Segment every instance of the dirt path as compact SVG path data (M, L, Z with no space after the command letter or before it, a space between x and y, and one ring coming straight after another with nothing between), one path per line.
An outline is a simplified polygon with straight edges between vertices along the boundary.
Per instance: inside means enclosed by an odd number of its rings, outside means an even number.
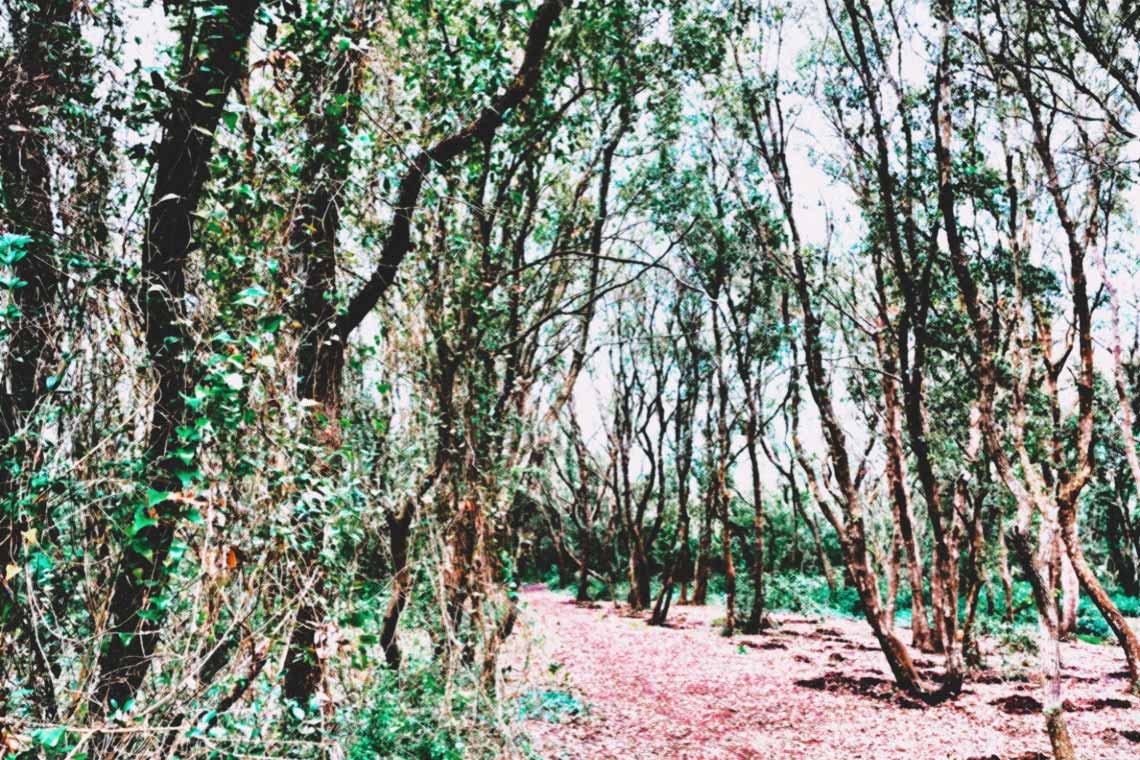
M851 620L778 616L781 628L758 636L722 638L712 624L720 609L684 607L671 617L674 628L653 628L609 604L584 607L546 589L532 588L524 592L525 611L511 689L532 703L551 697L553 707L546 716L525 721L536 753L547 760L781 758L803 760L1044 759L1049 745L1033 701L1038 694L1032 656L1001 654L993 642L983 642L990 670L981 683L973 679L956 702L931 709L900 697L889 685L889 672L864 623ZM1140 699L1124 697L1123 662L1117 649L1078 643L1065 645L1066 697L1071 701L1070 728L1085 760L1133 760L1140 756ZM939 664L919 655L920 665L936 670ZM585 709L573 716L574 700Z

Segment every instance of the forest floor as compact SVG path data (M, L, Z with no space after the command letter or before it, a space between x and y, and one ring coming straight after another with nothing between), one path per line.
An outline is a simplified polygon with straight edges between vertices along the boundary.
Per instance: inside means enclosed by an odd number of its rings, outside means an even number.
M718 630L721 607L674 607L667 628L647 626L644 615L607 602L579 606L568 596L534 585L523 592L522 635L515 639L509 685L525 719L524 730L535 756L551 760L707 760L755 758L809 760L1047 760L1049 749L1039 705L1040 689L1034 654L1004 653L996 640L983 639L982 647L989 670L973 674L958 700L932 708L904 697L893 688L886 663L864 621L779 613L777 627L759 635L723 638ZM1082 759L1119 760L1140 758L1140 698L1125 696L1124 661L1118 648L1078 642L1063 644L1064 694L1069 703L1069 727ZM940 669L939 657L914 653L919 666L931 677Z

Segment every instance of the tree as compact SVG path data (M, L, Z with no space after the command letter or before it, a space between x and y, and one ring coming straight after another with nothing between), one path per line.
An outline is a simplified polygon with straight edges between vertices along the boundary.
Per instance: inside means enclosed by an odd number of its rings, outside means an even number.
M99 657L99 680L90 700L89 715L96 721L127 705L142 685L161 633L162 611L152 605L165 594L166 561L184 503L178 495L194 488L193 447L178 434L191 413L186 401L191 389L186 300L186 268L193 245L193 219L207 179L214 136L229 91L244 74L245 50L257 9L257 2L235 1L208 9L200 23L189 17L185 23L183 56L169 112L163 118L165 129L155 157L154 183L143 248L138 307L157 387L147 438L146 459L154 468L145 503L136 508L146 526L137 530L123 550L109 605L111 639ZM96 757L114 753L114 740L108 734L94 745Z

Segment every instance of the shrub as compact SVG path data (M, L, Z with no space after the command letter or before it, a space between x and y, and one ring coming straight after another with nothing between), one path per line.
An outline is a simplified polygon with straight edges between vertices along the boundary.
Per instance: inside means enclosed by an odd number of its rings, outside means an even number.
M1006 653L1037 654L1039 650L1037 639L1033 632L1033 629L1026 626L1003 624L998 628L998 637L999 645Z
M1079 603L1076 627L1076 633L1089 643L1097 643L1112 636L1112 632L1093 602L1086 596L1082 596Z
M363 712L356 742L348 753L351 760L457 760L494 755L479 749L483 739L492 744L489 726L473 721L471 710L479 696L472 690L452 689L449 701L445 699L446 684L444 676L435 663L409 661L400 673L383 671L372 694L372 701Z
M554 591L559 591L562 587L560 583L558 570L556 566L552 565L551 566L543 578L543 581L549 590Z
M1119 594L1113 596L1113 600L1121 613L1127 617L1140 617L1140 597L1135 597Z
M795 612L820 613L831 608L830 593L825 580L821 577L804 575L796 573L771 575L766 580L766 604L769 609Z

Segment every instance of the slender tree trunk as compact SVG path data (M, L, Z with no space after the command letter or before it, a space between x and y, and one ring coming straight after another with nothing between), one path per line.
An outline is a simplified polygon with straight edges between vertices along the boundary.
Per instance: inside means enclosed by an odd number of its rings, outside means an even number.
M589 575L588 557L589 547L585 542L580 548L581 554L579 560L579 566L576 599L579 602L588 602L590 598L588 585Z
M664 624L674 583L679 585L678 605L688 604L688 585L693 577L693 564L690 545L690 516L689 512L690 480L693 451L693 423L700 390L700 373L697 358L693 326L683 313L683 304L679 303L677 309L677 323L681 327L685 340L681 377L681 385L675 410L674 436L678 510L678 535L676 552L668 583L664 583L652 619L658 625Z
M551 28L561 14L562 2L549 0L539 8L528 30L524 59L516 77L496 101L468 125L411 159L399 185L395 216L380 254L380 264L343 312L334 311L336 262L335 249L337 222L334 186L305 205L316 213L324 212L319 220L308 220L302 227L317 229L316 244L302 247L308 259L303 297L304 313L310 325L302 339L300 355L301 380L298 389L300 396L318 400L329 423L330 444L335 444L339 436L337 423L346 345L350 337L395 279L396 271L411 246L412 219L426 175L434 165L445 166L478 142L489 144L510 110L526 99L539 83L543 57ZM283 694L304 706L309 703L320 681L320 667L315 656L315 630L323 616L319 583L316 598L300 607L286 660ZM467 577L459 570L451 589L450 612L457 626ZM463 519L452 534L461 555L474 539L462 528L468 521ZM351 89L358 83L359 72L353 67L345 67L338 85ZM400 602L391 608L393 630L403 606ZM338 141L343 124L335 124L328 137Z
M1132 693L1140 695L1140 640L1122 615L1101 584L1084 556L1077 533L1075 504L1064 504L1059 508L1060 531L1075 573L1082 587L1092 600L1117 639L1125 655L1130 684L1129 689Z
M985 584L984 569L980 567L984 548L984 534L982 526L982 515L981 496L971 510L968 479L960 475L955 485L954 502L955 513L962 516L971 515L967 528L969 535L969 550L963 564L963 576L967 581L966 614L961 628L962 636L962 652L968 666L982 668L982 653L974 634L974 628L980 592ZM972 413L970 453L968 459L976 460L977 446L980 442L980 430L977 426L976 405Z
M727 472L729 455L728 416L728 386L723 366L725 358L718 299L724 281L718 276L714 291L714 302L712 306L712 322L714 341L714 352L717 412L716 433L715 500L719 507L718 512L722 524L721 539L725 578L725 617L721 635L730 636L735 632L736 571L734 563L730 508L731 498L727 483Z
M804 456L798 436L794 438L798 459L807 476L815 499L835 529L843 551L848 571L862 603L865 617L882 650L896 682L901 689L922 699L936 699L956 693L959 684L953 683L943 688L937 695L924 685L906 647L893 632L885 617L877 580L869 564L861 504L852 477L846 444L846 437L835 414L820 344L819 325L814 314L802 252L793 246L793 260L803 319L804 347L809 388L820 414L821 426L830 454L831 467L840 489L845 519L841 520L829 504L815 478L813 469Z
M193 245L193 218L207 178L215 131L230 88L244 75L246 46L258 5L257 0L228 0L223 12L211 15L200 24L197 45L205 53L194 57L187 52L180 86L185 95L175 96L157 153L155 179L143 253L139 306L145 325L146 344L157 386L145 457L157 469L149 487L152 492L171 495L183 489L180 475L187 466L172 452L178 442L176 430L186 419L186 397L190 389L189 370L184 357L189 337L184 300L186 293L185 267ZM126 547L114 580L108 610L109 641L98 659L96 684L89 701L89 717L94 723L126 705L142 686L159 639L164 615L150 605L164 592L168 579L166 564L180 504L164 498L147 506L155 516L155 524L141 530ZM92 739L90 758L113 756L119 736L101 733Z
M1057 609L1051 597L1051 591L1031 550L1027 533L1031 506L1022 505L1018 507L1022 515L1011 534L1011 540L1026 577L1030 583L1038 609L1043 641L1040 650L1041 667L1045 680L1043 692L1043 710L1047 730L1056 760L1076 760L1076 754L1067 727L1063 705L1062 690L1059 623Z
M650 620L650 625L664 625L672 599L675 585L680 584L679 605L687 604L687 586L692 574L692 560L689 547L690 518L688 510L689 494L689 475L692 451L692 443L690 426L692 417L692 383L689 387L690 396L678 400L675 428L677 451L678 537L673 559L662 582Z
M691 603L695 605L707 605L708 586L711 569L710 565L712 546L712 519L715 506L709 490L702 500L701 528L698 541L698 555L696 560L695 575Z
M1058 576L1060 592L1060 618L1059 629L1062 640L1068 640L1075 636L1077 624L1081 584L1063 541L1059 535L1057 548L1058 564Z
M726 493L722 492L718 500L720 504L719 512L722 522L721 540L723 560L725 567L725 615L721 635L730 636L735 632L736 618L735 602L736 598L736 577L735 564L733 560L731 526L728 506L729 500Z
M1137 577L1136 565L1131 553L1131 543L1128 539L1128 528L1127 519L1123 506L1123 500L1118 486L1108 506L1106 538L1112 562L1121 590L1128 596L1140 596L1140 584Z
M758 634L764 625L765 615L764 564L763 537L765 521L764 517L763 490L756 440L758 421L753 413L748 428L748 439L746 443L752 482L754 546L754 556L750 568L751 579L753 588L753 602L748 618L741 629L746 634Z
M1061 474L1057 498L1057 508L1062 538L1074 571L1121 645L1128 665L1130 688L1134 693L1140 693L1140 642L1098 580L1085 559L1077 532L1077 509L1080 493L1092 475L1094 450L1094 371L1091 317L1085 268L1085 251L1095 247L1099 231L1099 179L1093 178L1089 195L1095 207L1082 236L1078 235L1076 222L1071 216L1049 144L1038 103L1023 71L1015 76L1025 96L1033 127L1034 146L1045 170L1046 183L1068 244L1074 322L1076 327L1080 368L1078 387L1078 432L1076 441L1077 465L1073 472Z
M388 521L390 545L394 572L391 595L383 618L379 642L389 668L398 670L401 660L401 654L397 639L398 623L411 591L411 572L408 551L410 528L415 502L408 500L398 515L390 515Z
M893 626L895 622L897 612L897 599L899 586L901 542L897 525L895 526L887 555L886 571L887 577L887 592L884 604L885 617L889 624Z
M1013 597L1013 580L1009 562L1009 554L1006 539L1001 503L996 501L994 508L997 540L998 544L998 570L1003 589L1003 621L1012 625L1015 616Z
M305 118L312 154L304 169L305 193L292 226L291 241L294 254L300 259L304 280L297 317L302 331L298 353L297 397L319 403L309 420L321 451L334 451L341 445L340 412L345 347L336 333L336 275L339 257L340 207L350 168L350 153L347 138L354 128L360 111L359 95L363 70L358 53L350 46L345 56L336 58L329 68L337 73L327 99L344 107L333 115L326 113L327 103L308 101L312 112ZM324 580L320 560L324 530L322 520L307 520L296 527L305 535L300 576L316 579L311 588L303 592L298 578L296 590L304 594L295 618L285 662L281 691L284 697L307 710L323 679L323 667L317 654L316 637L326 613ZM330 72L322 69L302 78L302 98L312 98ZM384 648L389 662L398 661L398 650ZM394 602L402 595L398 580L394 580ZM325 470L328 466L317 460L311 466Z
M824 575L829 591L829 600L834 602L837 594L837 585L833 568L824 543L819 526L815 518L805 510L802 503L801 492L796 474L796 456L794 452L788 469L787 478L790 487L793 510L802 516L809 529L819 566ZM799 354L797 346L793 342L792 349L792 365L789 377L790 432L793 442L799 440L799 414L800 396L799 373ZM790 314L786 291L783 299L782 312L786 331L791 335Z
M924 601L923 566L912 514L910 493L906 483L907 475L901 440L901 427L896 384L892 377L893 364L888 364L888 370L883 373L883 379L886 438L888 453L886 472L893 497L894 514L899 530L899 541L904 551L907 569L907 579L911 594L912 645L924 652L943 651L943 636L936 637L931 630ZM937 586L936 580L932 580L932 584Z
M1120 330L1120 306L1116 283L1109 271L1103 254L1098 246L1092 249L1096 266L1108 295L1111 316L1112 334L1113 375L1118 404L1120 433L1126 460L1136 494L1140 492L1140 462L1134 433L1133 402L1124 365L1122 341ZM1136 567L1132 557L1126 555L1128 542L1119 540L1125 538L1131 529L1123 508L1118 487L1115 500L1109 504L1108 527L1109 531L1108 542L1116 567L1122 590L1130 596L1140 596L1140 584L1137 580Z
M0 225L6 232L28 237L22 255L12 266L14 277L23 284L10 290L16 316L6 316L8 353L2 366L5 392L0 395L0 432L6 440L15 433L44 394L51 389L47 382L58 341L55 312L63 273L55 251L52 169L44 130L50 126L45 115L55 112L71 83L61 78L67 75L63 61L80 42L80 33L72 19L76 5L68 0L44 0L27 9L22 44L11 58L0 61L0 78L5 79L5 96L0 99L0 123L7 125L0 135L0 206L4 217ZM0 468L0 487L8 490L12 474ZM4 533L0 533L0 551L5 546Z

